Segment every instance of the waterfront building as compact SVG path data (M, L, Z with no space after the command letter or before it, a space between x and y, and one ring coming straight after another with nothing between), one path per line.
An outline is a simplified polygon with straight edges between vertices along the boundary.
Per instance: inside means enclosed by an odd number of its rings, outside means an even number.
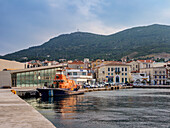
M146 73L131 73L131 75L133 83L138 83L136 84L143 83L147 84L148 81L149 83L149 76L146 75Z
M126 63L129 65L130 65L131 71L132 73L139 72L140 63L137 61L131 61Z
M13 70L22 69L26 68L26 65L23 63L18 62L14 61L4 60L6 59L0 59L0 71L7 70Z
M153 67L162 67L168 64L164 62L154 62L153 65Z
M46 61L42 61L42 66L50 66L59 64L60 63L56 61L52 61L44 60Z
M19 87L42 87L46 84L47 85L51 85L55 76L56 72L56 70L67 66L66 64L61 64L52 66L47 66L32 68L18 70L8 71L4 71L0 72L1 77L0 78L1 88L2 86ZM5 81L6 82L1 82L1 81ZM5 73L5 77L4 75Z
M89 63L89 61L90 63L89 58L84 58L84 63Z
M119 62L115 63L117 62L110 62L112 63L105 64L98 66L98 67L97 71L98 69L97 81L100 82L118 83L121 83L130 82L131 75L130 72L130 65L121 63Z
M87 83L91 84L94 79L92 77L92 72L91 74L88 70L84 69L66 69L65 74L67 77L68 78L73 80L77 83L75 84L82 85L85 83Z
M152 60L137 60L137 61L139 64L139 70L143 68L148 68L153 67L153 65L154 61Z
M91 63L92 70L93 69L97 68L96 67L96 66L101 65L103 61L99 59L96 60Z
M42 61L36 60L32 60L28 62L26 62L26 68L34 68L43 66L41 62Z
M170 62L169 60L166 66L166 74L167 80L167 84L170 85Z
M90 63L89 58L84 58L84 62L85 68L90 69L91 69L91 61Z
M141 71L139 72L144 73L148 76L149 76L150 80L150 84L157 85L165 85L166 83L166 70L165 66L161 66L163 67L157 67L143 68L139 70Z
M96 60L96 62L92 64L94 65L94 67L92 67L93 77L94 79L97 79L99 77L98 68L106 64L109 64L109 63L117 63L117 64L122 64L122 62L119 61L102 61L101 63L99 62L100 60ZM95 63L96 63L96 64ZM95 65L94 64L95 64Z
M86 67L84 62L82 61L74 61L70 63L68 63L68 68L75 69L85 69Z
M46 61L48 60L42 61L36 60L32 60L28 62L26 62L26 68L33 68L45 66L50 66L59 64L59 62L53 61Z

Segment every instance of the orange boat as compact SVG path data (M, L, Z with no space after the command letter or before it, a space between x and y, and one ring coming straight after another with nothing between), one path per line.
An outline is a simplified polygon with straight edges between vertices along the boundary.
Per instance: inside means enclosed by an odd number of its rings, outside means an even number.
M48 88L37 88L37 89L43 97L44 96L58 96L73 95L84 94L84 91L78 91L79 87L78 84L77 86L74 80L70 80L67 78L66 77L63 73L63 70L57 70L57 72L53 81L53 84Z
M72 90L77 91L78 90L78 86L76 84L74 80L70 80L66 78L66 77L62 72L62 70L57 70L61 72L58 74L57 73L53 82L53 86L56 88L66 89L70 90L74 91Z

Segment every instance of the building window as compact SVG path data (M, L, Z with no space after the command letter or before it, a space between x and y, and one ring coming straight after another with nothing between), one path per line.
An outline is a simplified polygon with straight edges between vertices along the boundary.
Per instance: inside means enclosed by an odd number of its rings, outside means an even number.
M110 74L113 76L113 73Z
M125 76L127 76L127 73L125 73Z
M72 75L72 72L68 72L68 75Z
M111 68L111 72L112 71L115 69Z
M86 72L82 72L82 75L86 75Z
M157 71L155 71L155 74L157 74Z
M110 71L110 68L108 68L108 71Z
M157 76L154 77L157 78Z
M158 73L161 74L161 71Z
M77 72L73 72L73 75L77 75Z
M107 74L110 75L110 73Z
M122 78L122 83L124 83L124 78Z
M122 68L122 71L124 71L124 68Z
M115 72L117 72L117 68L115 68Z
M125 73L122 73L122 77L124 74Z
M162 77L165 79L165 76Z
M125 71L127 71L127 68L125 68Z
M158 77L161 79L161 76Z
M136 65L136 68L138 68L138 65Z
M163 71L163 74L165 74L165 71Z
M120 72L120 68L118 68L118 72Z
M125 78L125 82L127 82L127 78Z

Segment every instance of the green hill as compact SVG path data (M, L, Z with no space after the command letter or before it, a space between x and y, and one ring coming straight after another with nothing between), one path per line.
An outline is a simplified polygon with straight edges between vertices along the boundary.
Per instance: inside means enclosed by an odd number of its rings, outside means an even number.
M116 59L120 59L122 57L135 52L135 57L147 55L152 53L156 53L165 52L170 53L170 26L154 24L154 25L140 27L130 28L132 29L127 29L118 33L106 36L89 33L81 32L76 32L74 33L61 35L50 40L42 45L34 47L32 47L10 54L3 56L3 58L8 59L14 59L15 57L15 60L22 61L24 56L28 58L28 60L34 59L38 59L42 60L46 59L57 60L61 58L72 59L81 59L85 58L96 59L98 58L110 60Z

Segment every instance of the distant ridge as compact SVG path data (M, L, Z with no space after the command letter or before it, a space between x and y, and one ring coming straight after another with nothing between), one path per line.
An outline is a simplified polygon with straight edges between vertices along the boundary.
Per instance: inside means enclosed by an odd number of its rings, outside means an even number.
M20 61L24 61L22 57L27 57L29 60L34 59L38 59L42 60L46 59L50 60L57 60L61 58L72 59L82 59L87 57L91 59L97 59L99 58L109 60L113 60L113 59L117 60L127 55L135 53L134 56L135 57L143 56L155 53L159 53L163 52L170 53L170 26L166 25L153 24L148 26L136 27L124 30L114 34L108 35L101 35L83 32L78 32L67 34L60 35L51 39L43 44L39 46L32 47L13 53L1 57L1 58Z

